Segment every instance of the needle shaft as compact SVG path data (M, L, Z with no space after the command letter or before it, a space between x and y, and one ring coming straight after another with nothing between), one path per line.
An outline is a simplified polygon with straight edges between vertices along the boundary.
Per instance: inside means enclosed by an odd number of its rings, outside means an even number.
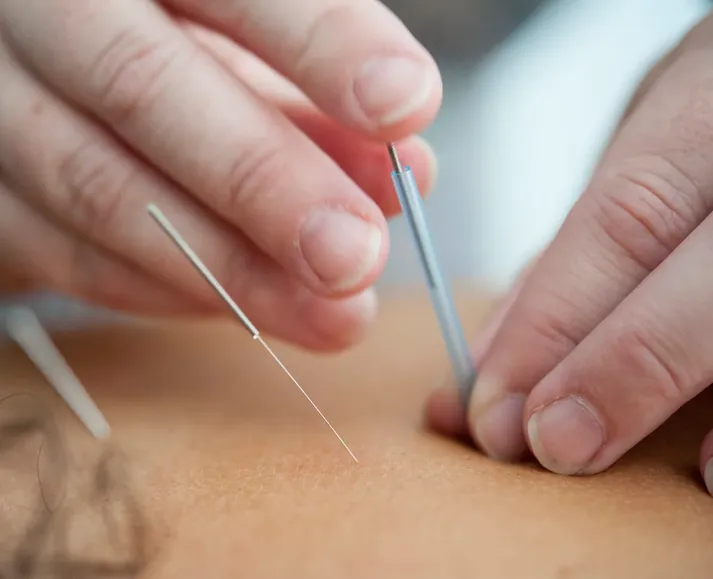
M346 443L308 394L275 353L261 337L258 330L243 311L229 295L178 231L158 207L152 204L147 207L149 213L161 228L165 232L188 259L195 268L211 286L220 297L224 300L231 310L250 333L263 347L289 378L326 424L349 454L354 461L358 463L358 460Z
M200 275L205 279L217 294L221 297L244 326L254 337L259 334L258 330L251 322L247 316L225 290L193 250L174 226L157 206L150 204L147 208L148 212L162 229L172 240L187 258Z
M274 360L282 369L311 405L320 416L352 458L357 464L359 461L340 435L311 398L274 352L264 341L261 336L256 336L256 338L268 352Z

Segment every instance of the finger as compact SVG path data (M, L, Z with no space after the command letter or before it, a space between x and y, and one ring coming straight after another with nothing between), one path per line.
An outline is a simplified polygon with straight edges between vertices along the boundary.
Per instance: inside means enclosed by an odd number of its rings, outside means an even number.
M247 84L255 92L270 102L276 102L280 104L310 103L314 106L306 95L289 80L269 66L252 52L221 33L188 19L177 17L175 21L189 38L204 50L231 74Z
M446 436L465 437L469 432L467 418L467 410L464 406L461 395L457 389L451 386L447 385L434 392L428 399L426 407L426 420L430 427ZM517 298L524 282L536 264L540 255L536 255L517 277L509 293L493 309L488 319L479 332L478 338L471 350L476 368L487 351L500 326ZM513 422L496 418L488 425L481 425L481 428L498 428L504 423L509 426ZM523 402L519 402L513 407L518 417L522 416ZM513 454L507 450L501 452L508 455Z
M21 188L23 195L77 235L143 270L145 274L185 295L187 313L199 313L209 304L213 311L224 312L224 305L172 246L146 212L146 204L154 202L167 212L232 296L264 331L306 347L320 349L340 349L359 340L374 316L375 298L368 294L341 302L320 298L293 280L282 268L262 254L241 234L215 218L131 155L89 120L63 104L37 84L0 53L0 74L7 82L0 94L0 166Z
M386 218L401 214L401 206L395 191L391 175L393 168L387 149L383 144L366 139L339 125L322 114L304 107L295 106L284 109L285 114L348 174L377 204ZM433 189L437 176L437 163L435 155L426 141L419 137L412 137L396 143L400 158L405 166L411 167L421 193L425 197Z
M706 436L701 446L700 459L700 471L709 494L713 495L713 429Z
M710 307L710 297L713 290L713 255L709 249L713 240L713 215L707 219L534 389L528 400L525 412L529 442L536 457L546 468L561 474L592 474L607 468L713 381L713 359L710 355L710 344L713 337L713 312Z
M392 13L376 0L310 0L297 3L287 0L255 3L245 0L222 0L208 3L197 0L168 0L167 4L186 15L221 31L249 49L298 86L325 112L344 124L362 129L385 140L399 139L423 129L434 117L440 105L442 90L440 75L432 58Z
M482 360L490 347L500 327L506 318L509 312L519 296L524 284L535 268L543 252L538 252L525 266L518 274L508 294L502 299L480 331L478 339L473 346L472 350L474 359L478 365Z
M713 126L713 109L700 103L713 103L713 72L708 65L709 51L682 60L665 74L629 119L605 155L588 189L575 205L555 239L543 255L499 330L481 365L469 412L469 421L481 447L489 454L501 456L503 448L519 455L526 448L522 423L511 423L489 432L481 426L503 413L500 406L527 395L538 382L563 359L700 224L713 207L713 174L709 171L713 157L713 144L708 127Z
M215 309L193 301L83 238L63 228L24 202L25 195L14 192L0 181L0 260L26 279L101 306L130 313L156 316L209 313L215 313ZM258 309L253 319L265 332L314 350L333 351L342 349L358 340L376 313L377 303L373 289L353 298L337 301L324 299L313 295L303 288L296 289L292 300L279 302L269 295L262 295L263 307ZM272 271L277 278L281 274Z
M429 396L426 406L426 420L430 427L446 436L462 437L469 434L467 409L464 405L460 391L449 383L439 388ZM479 335L476 343L471 350L476 369L492 341L497 330L509 311L517 296L519 287L515 287L508 295L495 306ZM520 403L518 410L521 417L523 404ZM493 421L496 426L501 422Z
M10 264L27 279L33 279L58 291L97 304L118 310L162 315L173 314L185 310L188 306L186 298L161 285L143 273L82 239L61 229L26 204L4 184L0 182L0 253L4 262Z
M444 386L431 393L428 397L425 416L428 427L442 435L454 438L465 438L469 435L466 410L463 405L460 393L457 389L450 386Z
M217 63L194 44L155 3L138 0L109 0L99 3L82 0L31 3L5 0L2 13L3 33L12 39L13 46L55 87L107 123L133 147L203 203L246 234L264 252L316 292L332 296L352 295L372 285L385 263L388 247L388 233L385 220L378 208L343 171L286 118L229 75Z
M264 98L275 105L299 128L342 168L377 204L387 218L400 213L401 209L390 176L392 169L390 158L384 145L336 122L320 111L293 85L253 55L223 36L191 23L182 22L182 27L205 50L238 79L242 79ZM411 166L421 193L426 196L431 190L436 179L437 165L434 153L425 141L417 136L398 143L399 153L405 165Z

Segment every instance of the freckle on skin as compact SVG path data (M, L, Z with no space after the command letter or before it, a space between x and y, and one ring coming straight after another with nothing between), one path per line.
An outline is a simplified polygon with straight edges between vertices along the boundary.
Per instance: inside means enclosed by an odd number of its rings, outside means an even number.
M38 116L42 114L44 110L44 106L40 101L37 101L32 105L31 110L32 114Z

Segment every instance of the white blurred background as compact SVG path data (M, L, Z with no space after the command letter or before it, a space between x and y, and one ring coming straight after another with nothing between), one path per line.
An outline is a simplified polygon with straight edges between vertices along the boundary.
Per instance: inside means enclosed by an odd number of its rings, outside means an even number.
M440 159L439 181L426 206L445 271L452 278L473 279L495 290L505 289L521 266L552 237L565 214L585 186L594 162L633 89L648 68L713 6L708 0L385 0L436 56L444 77L444 102L441 114L427 133ZM379 284L383 289L421 282L421 272L403 219L392 222L392 256ZM52 296L38 295L27 298L49 325L66 325L97 318L97 312ZM0 318L4 305L0 300Z

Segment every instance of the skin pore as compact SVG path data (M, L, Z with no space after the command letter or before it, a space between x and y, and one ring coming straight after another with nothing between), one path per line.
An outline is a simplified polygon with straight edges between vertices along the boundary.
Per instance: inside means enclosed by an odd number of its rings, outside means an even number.
M145 524L142 541L149 560L142 577L153 579L192 579L199 576L261 578L282 577L463 577L593 578L668 577L708 578L713 564L713 506L696 471L697 447L709 426L710 399L700 398L613 469L595 478L560 477L531 464L507 465L487 459L468 445L432 433L423 425L422 406L427 394L446 379L447 359L426 296L386 301L374 335L353 352L333 357L314 356L269 341L360 459L356 466L298 392L238 326L229 322L148 324L82 332L56 337L59 346L112 425L111 447L125 459L114 475L127 476ZM74 559L125 563L132 554L126 493L115 493L124 533L117 542L91 491L104 451L53 396L26 359L13 348L0 348L0 398L23 391L36 400L49 400L68 455L67 503L73 505L67 537ZM0 478L7 487L0 497L0 513L11 520L37 512L37 444L24 452L25 479ZM490 305L483 300L462 300L460 306L467 332L473 336ZM60 492L47 483L50 500Z

